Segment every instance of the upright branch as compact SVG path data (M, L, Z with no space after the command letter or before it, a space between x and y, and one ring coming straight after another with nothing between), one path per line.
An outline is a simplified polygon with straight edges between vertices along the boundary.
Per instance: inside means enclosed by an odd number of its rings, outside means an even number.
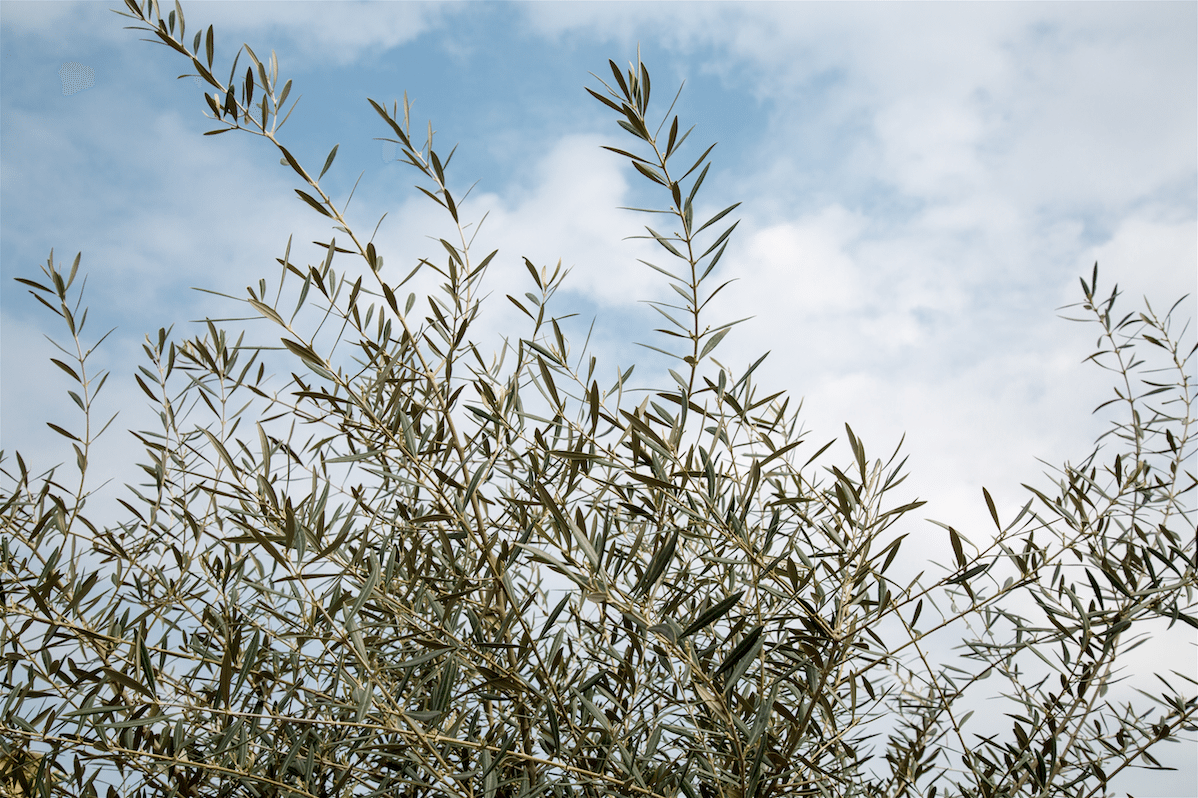
M665 268L646 261L641 262L666 276L683 301L682 305L659 302L648 303L668 321L668 327L656 331L670 337L687 341L682 352L646 345L650 348L686 363L685 395L693 393L699 365L739 321L728 322L712 327L702 320L701 312L732 280L710 289L704 284L725 253L729 238L740 222L731 223L711 241L700 243L700 234L740 206L739 202L724 208L696 226L694 218L694 201L711 165L708 158L716 144L710 145L680 176L671 166L671 159L680 152L693 127L680 134L679 116L674 115L663 147L661 133L682 90L682 86L653 134L649 132L650 75L638 55L637 61L624 75L614 61L609 61L615 88L600 79L608 96L587 87L587 92L619 114L618 125L646 145L651 153L648 158L609 145L604 148L630 159L632 165L641 175L669 192L671 204L667 210L632 208L643 213L671 215L679 228L669 234L658 233L653 227L645 226L649 235L638 237L653 240L679 262L676 269ZM671 312L684 315L677 319Z

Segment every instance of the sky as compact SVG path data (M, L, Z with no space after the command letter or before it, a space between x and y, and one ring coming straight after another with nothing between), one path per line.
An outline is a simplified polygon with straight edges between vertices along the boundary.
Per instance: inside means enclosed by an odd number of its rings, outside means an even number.
M1008 519L1030 498L1020 483L1044 485L1046 465L1081 461L1110 419L1091 410L1112 395L1110 378L1084 360L1093 350L1098 327L1061 320L1097 260L1103 296L1118 282L1125 311L1139 310L1145 297L1161 312L1186 293L1177 328L1193 316L1198 254L1198 3L452 3L194 2L183 5L190 31L213 25L224 79L236 47L247 41L261 58L274 51L300 102L279 138L311 172L337 143L339 156L321 186L342 203L360 177L349 219L367 231L387 212L374 242L397 278L438 247L427 236L446 228L435 207L412 188L416 178L378 138L389 134L365 98L388 104L408 93L415 127L432 120L439 148L458 143L449 183L472 190L465 215L480 219L479 252L500 251L487 284L495 299L528 290L522 259L571 267L561 307L578 313L577 340L595 320L594 352L611 373L634 362L660 368L636 342L655 343L653 314L641 300L669 299L669 288L637 258L659 258L638 236L643 220L619 206L667 203L604 145L629 146L613 115L583 91L638 54L650 70L659 116L684 80L676 111L694 129L689 147L719 142L698 204L707 214L739 200L738 226L719 272L733 283L712 310L722 322L749 316L716 350L721 362L742 368L770 350L758 380L803 400L803 424L819 439L842 438L847 421L874 457L887 457L905 434L909 494L929 501L919 513L980 535L991 524L980 490L986 486ZM181 57L127 29L115 3L2 2L0 11L0 445L45 468L72 457L44 420L71 418L72 406L44 335L63 332L12 278L37 276L50 251L66 265L81 251L93 337L115 327L95 359L113 373L99 405L122 415L103 441L111 463L131 463L139 449L124 430L154 423L132 378L145 335L172 324L187 335L189 320L235 315L228 302L192 286L239 296L263 274L271 276L291 234L294 260L314 263L330 228L292 193L299 184L267 141L240 132L208 137L203 95ZM493 301L483 324L496 331L516 316ZM113 487L138 480L134 468L113 468ZM1192 766L1165 790L1196 784Z

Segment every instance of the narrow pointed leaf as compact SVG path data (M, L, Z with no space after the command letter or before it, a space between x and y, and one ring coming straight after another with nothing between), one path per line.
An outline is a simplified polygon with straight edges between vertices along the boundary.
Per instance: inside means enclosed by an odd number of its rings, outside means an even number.
M743 590L729 596L703 613L683 631L679 638L681 639L691 635L719 619L733 608L744 594Z

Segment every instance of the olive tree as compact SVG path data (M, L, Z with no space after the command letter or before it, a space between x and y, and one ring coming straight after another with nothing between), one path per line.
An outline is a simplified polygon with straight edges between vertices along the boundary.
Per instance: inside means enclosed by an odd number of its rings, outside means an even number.
M1169 672L1125 702L1107 691L1146 632L1184 637L1196 626L1192 356L1170 313L1116 313L1117 292L1099 294L1097 270L1081 283L1080 319L1097 327L1099 345L1089 359L1114 375L1117 422L1078 465L1066 465L1006 520L985 491L994 529L935 528L946 562L903 549L921 503L890 499L904 477L900 452L875 460L848 426L850 459L839 463L801 432L786 393L769 389L762 364L724 365L714 354L735 323L718 318L719 264L735 228L732 205L704 220L694 213L713 150L693 148L677 115L652 112L650 71L639 60L587 89L629 136L628 149L610 148L660 193L645 235L661 249L655 269L679 298L652 305L664 321L654 348L672 363L665 385L633 390L632 369L608 371L562 331L565 270L526 261L528 293L510 297L524 320L488 350L475 332L486 273L498 254L473 251L468 203L449 176L451 156L413 134L407 105L372 102L381 130L457 230L438 259L413 264L442 282L429 296L408 292L320 183L338 150L312 171L291 155L279 134L291 90L273 53L216 74L213 27L187 38L183 10L127 0L129 18L189 62L219 133L238 129L267 139L300 181L296 194L332 227L311 265L285 252L236 303L259 324L220 328L211 320L187 338L165 329L147 338L135 381L158 410L159 428L139 431L148 483L128 489L120 524L88 521L90 449L102 430L92 406L108 375L91 372L78 256L69 268L49 258L40 277L19 279L66 327L62 359L81 418L50 425L71 443L75 464L35 475L19 453L4 458L0 517L3 789L10 795L246 796L804 796L1101 796L1122 770L1156 766L1159 743L1193 736L1198 705L1193 675ZM1002 709L973 717L984 698Z

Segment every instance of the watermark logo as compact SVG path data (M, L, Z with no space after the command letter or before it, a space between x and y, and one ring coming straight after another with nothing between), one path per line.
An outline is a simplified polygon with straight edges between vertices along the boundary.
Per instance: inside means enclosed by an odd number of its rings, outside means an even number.
M74 62L66 62L60 67L59 71L63 95L71 95L95 86L95 71L90 67Z

